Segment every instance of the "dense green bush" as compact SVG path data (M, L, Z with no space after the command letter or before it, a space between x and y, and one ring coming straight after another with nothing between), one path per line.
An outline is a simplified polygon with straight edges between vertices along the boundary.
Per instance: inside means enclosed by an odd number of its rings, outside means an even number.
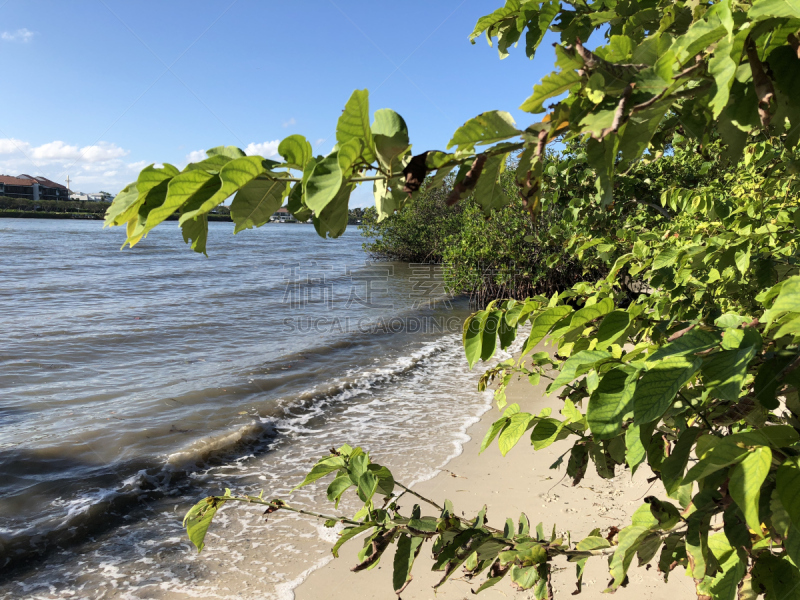
M614 231L637 223L651 226L672 219L671 209L661 206L661 194L671 185L693 190L724 170L718 155L698 152L693 144L669 145L667 156L651 156L635 164L628 172L616 178L614 204L601 211L581 210L584 199L592 193L595 175L588 163L583 145L571 143L559 153L550 152L545 165L540 205L534 216L524 209L524 201L517 193L517 167L513 158L499 181L509 199L507 204L487 215L471 197L449 207L446 202L453 189L453 177L449 177L438 187L424 185L417 196L402 210L381 218L375 208L366 209L360 230L367 239L363 247L377 259L442 263L448 289L457 294L468 294L481 308L495 298L523 299L536 294L551 295L569 288L579 281L602 278L621 250L616 244L585 243L600 231ZM711 149L712 153L720 149L717 143Z
M83 201L29 200L31 199L4 197L0 197L0 211L35 211L61 213L81 213L94 214L102 216L108 208L109 204L105 202Z

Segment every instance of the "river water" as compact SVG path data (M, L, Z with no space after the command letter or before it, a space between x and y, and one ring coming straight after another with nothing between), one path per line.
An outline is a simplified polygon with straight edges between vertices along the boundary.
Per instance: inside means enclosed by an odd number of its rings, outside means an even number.
M233 236L231 223L210 223L209 258L189 251L175 223L166 223L132 250L118 251L125 236L120 229L103 230L97 221L0 219L0 542L0 598L288 598L307 572L327 560L332 532L310 522L280 515L266 524L260 512L224 508L201 556L194 552L181 528L181 516L195 501L229 487L236 491L286 497L301 505L326 509L323 484L288 494L315 460L343 442L365 446L405 484L431 477L460 449L466 428L488 407L489 397L476 391L477 374L468 372L460 345L460 329L469 308L464 300L446 298L436 266L370 262L355 226L337 240L321 240L309 225L274 224Z

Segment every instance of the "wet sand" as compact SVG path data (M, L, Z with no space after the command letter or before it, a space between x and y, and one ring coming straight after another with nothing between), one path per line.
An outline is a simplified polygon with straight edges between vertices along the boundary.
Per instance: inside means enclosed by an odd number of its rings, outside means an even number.
M471 437L462 454L449 462L438 476L413 487L419 493L440 503L446 498L467 516L473 516L484 504L488 505L488 524L501 529L507 516L515 520L525 511L532 524L543 522L545 531L551 531L555 522L558 532L571 531L573 541L578 541L597 526L605 534L611 526L624 527L648 494L659 493L660 484L649 485L646 480L653 473L641 467L632 478L629 471L621 471L613 482L601 479L591 465L584 480L575 488L565 476L566 463L557 471L548 468L570 445L570 440L562 441L536 453L525 438L504 458L495 444L479 456L478 452L483 436L500 413L493 408L467 431ZM312 573L295 591L296 600L387 599L395 598L391 584L393 552L389 549L376 569L359 573L351 572L362 544L356 540L344 546L338 558ZM635 560L629 571L630 583L617 591L614 598L647 600L694 598L693 581L679 568L672 572L666 586L654 563L650 568L637 567ZM455 574L437 593L432 587L441 578L442 572L431 572L430 544L426 544L414 567L414 579L402 596L403 600L422 599L453 600L473 597L470 589L477 589L484 579L470 582ZM508 403L517 402L523 411L535 413L547 406L556 407L559 401L544 394L544 385L533 387L526 381L513 381L508 390ZM609 581L607 558L598 557L588 560L580 598L600 599ZM569 597L575 590L575 565L561 558L554 562L554 590L556 599ZM533 591L518 592L508 578L480 594L484 599L533 598ZM436 510L423 508L423 514L436 514Z

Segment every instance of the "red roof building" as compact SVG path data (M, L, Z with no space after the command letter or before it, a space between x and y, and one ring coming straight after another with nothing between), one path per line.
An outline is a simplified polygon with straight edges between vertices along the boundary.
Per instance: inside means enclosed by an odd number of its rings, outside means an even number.
M0 196L16 198L21 198L33 200L69 200L67 187L56 183L44 177L35 177L24 174L17 177L4 175L0 175Z

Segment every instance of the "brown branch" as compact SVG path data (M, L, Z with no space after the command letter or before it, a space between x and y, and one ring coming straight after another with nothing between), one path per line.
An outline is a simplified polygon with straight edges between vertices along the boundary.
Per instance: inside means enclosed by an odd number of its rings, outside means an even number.
M576 38L574 50L584 62L586 70L591 71L599 67L605 67L611 74L617 74L621 71L641 71L647 69L650 65L629 63L630 64L620 64L614 63L604 60L585 48L581 42L580 38ZM572 49L568 46L564 48L569 51Z
M695 64L685 69L677 74L673 76L673 81L685 76L691 74L695 71L704 66L702 59L702 54L695 55Z
M796 53L798 59L800 59L800 39L794 34L788 34L787 40Z
M601 140L606 136L612 133L616 133L624 122L627 120L627 115L625 114L625 110L633 90L633 84L629 84L625 89L618 103L611 126L602 131L599 139Z
M368 568L379 560L383 553L391 542L399 528L395 527L379 535L374 539L372 541L372 551L369 557L351 569L354 572L358 572Z
M750 37L748 37L746 49L752 73L754 86L758 100L758 110L762 126L768 128L771 120L770 109L770 103L775 94L772 82L767 75L758 56L756 45Z
M667 341L672 342L678 339L696 327L696 324L692 324L687 327L674 333L668 337Z
M485 163L487 159L486 153L477 155L474 160L472 166L465 176L463 180L455 184L451 192L446 201L447 206L451 206L458 202L462 196L474 188L482 172Z
M542 158L547 143L548 133L546 130L541 130L538 135L538 140L537 147L535 152L536 158Z

